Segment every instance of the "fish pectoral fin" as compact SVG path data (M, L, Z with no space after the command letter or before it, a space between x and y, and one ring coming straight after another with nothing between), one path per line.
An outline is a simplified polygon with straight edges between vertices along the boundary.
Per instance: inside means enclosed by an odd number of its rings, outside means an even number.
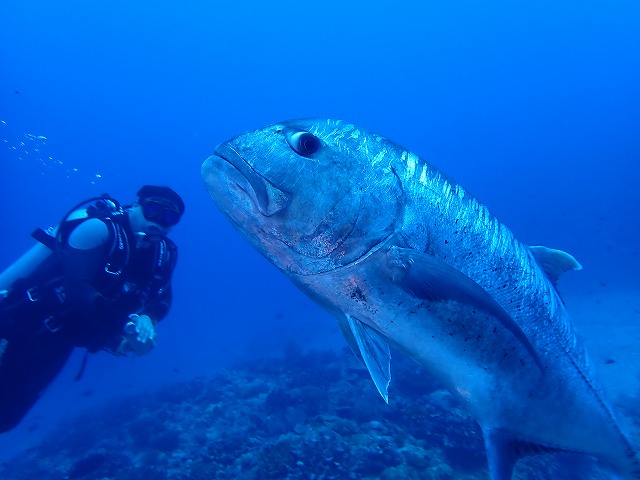
M357 319L346 314L346 319L359 354L355 353L365 364L378 391L387 404L388 402L388 388L391 379L390 366L391 355L390 354L390 349L385 337L372 328ZM352 349L354 349L354 345L346 338Z
M573 256L563 251L542 246L530 246L529 248L537 262L553 285L555 287L560 276L567 271L576 270L581 270L582 266Z
M413 296L433 302L450 300L472 306L491 315L523 345L539 367L543 370L542 364L538 355L530 341L522 330L508 312L483 288L468 276L446 263L431 256L409 249L393 246L387 253L387 269L392 281Z
M337 321L341 331L347 343L351 349L354 354L362 364L366 368L366 363L361 352L353 332L349 319L349 315L341 315L337 317Z

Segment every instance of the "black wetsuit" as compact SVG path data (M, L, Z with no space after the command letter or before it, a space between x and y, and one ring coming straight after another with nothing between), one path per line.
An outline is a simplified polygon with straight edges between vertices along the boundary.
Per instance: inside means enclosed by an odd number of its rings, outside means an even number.
M171 305L171 277L177 257L176 245L166 237L147 244L137 241L124 215L121 221L103 220L110 230L109 240L99 247L91 250L78 250L63 244L59 254L54 254L29 278L15 282L6 298L0 301L0 432L8 431L16 426L63 367L74 347L84 347L91 353L103 349L114 352L122 340L123 328L132 313L147 314L155 323L165 317ZM125 247L126 255L114 260L114 241Z

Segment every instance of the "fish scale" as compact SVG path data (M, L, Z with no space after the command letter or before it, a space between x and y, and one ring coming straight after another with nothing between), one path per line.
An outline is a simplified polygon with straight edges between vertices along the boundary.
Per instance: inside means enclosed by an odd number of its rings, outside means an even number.
M531 338L540 338L536 348L554 350L555 345L547 347L545 343L557 343L564 351L580 376L592 391L599 404L614 419L613 411L604 400L602 389L596 382L594 370L582 343L578 338L568 315L554 288L550 286L528 249L514 238L510 230L493 217L486 207L472 198L465 202L462 187L451 182L429 167L422 169L432 173L426 178L422 175L418 182L414 176L410 176L406 191L411 191L416 198L413 203L421 207L411 220L415 221L421 215L428 218L438 217L438 214L430 214L422 208L425 204L437 205L442 212L440 218L449 220L451 211L455 211L455 225L449 225L445 222L433 222L440 227L434 237L445 238L454 228L464 230L463 238L468 242L460 242L457 248L435 248L427 251L432 255L445 257L449 252L453 252L450 263L473 278L504 306L524 330L530 332ZM465 257L464 252L483 251L486 247L495 260L488 262L494 266L494 271L513 274L489 277L481 266L475 263L476 271L469 268L469 262L459 260ZM499 285L515 285L522 303L531 305L527 308L512 308L514 295ZM553 335L533 335L540 328L536 323L541 319L548 319L545 326ZM484 236L483 241L469 244L469 239ZM540 305L546 306L547 314L539 314ZM438 196L435 202L431 200L440 189L443 199ZM408 165L407 172L418 170L414 165ZM518 291L518 287L523 287L525 291ZM526 310L531 310L530 314L526 315ZM451 245L457 244L454 240Z

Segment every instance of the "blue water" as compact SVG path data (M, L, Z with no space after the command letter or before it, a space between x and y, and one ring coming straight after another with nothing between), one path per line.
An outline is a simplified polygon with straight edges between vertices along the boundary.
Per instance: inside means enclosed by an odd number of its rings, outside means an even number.
M81 362L78 355L18 429L0 440L4 453L29 445L61 417L118 396L216 370L241 358L277 355L292 338L306 347L341 347L343 342L333 320L307 299L242 240L215 209L201 181L199 168L216 144L246 130L297 117L340 117L382 134L425 157L474 194L524 242L563 249L575 255L586 269L567 278L565 289L580 301L580 294L619 291L632 300L639 294L640 247L640 194L640 3L632 1L438 2L256 2L105 2L5 0L0 5L0 200L0 270L31 246L30 231L55 224L70 206L87 197L107 192L126 203L143 183L169 184L184 197L188 211L171 235L180 247L180 262L174 278L175 300L170 316L161 324L158 348L146 358L124 359L92 355L82 382L71 381ZM608 335L615 335L616 322L640 321L640 314L613 312L606 322ZM630 378L637 376L640 363L624 365Z

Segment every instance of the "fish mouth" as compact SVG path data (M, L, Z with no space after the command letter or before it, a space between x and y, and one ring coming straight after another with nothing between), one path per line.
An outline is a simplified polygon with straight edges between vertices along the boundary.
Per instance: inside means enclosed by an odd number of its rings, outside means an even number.
M232 182L249 196L256 207L261 214L268 217L274 215L283 210L291 203L292 195L273 184L253 169L250 165L233 147L226 145L220 145L215 150L213 156L217 168Z

